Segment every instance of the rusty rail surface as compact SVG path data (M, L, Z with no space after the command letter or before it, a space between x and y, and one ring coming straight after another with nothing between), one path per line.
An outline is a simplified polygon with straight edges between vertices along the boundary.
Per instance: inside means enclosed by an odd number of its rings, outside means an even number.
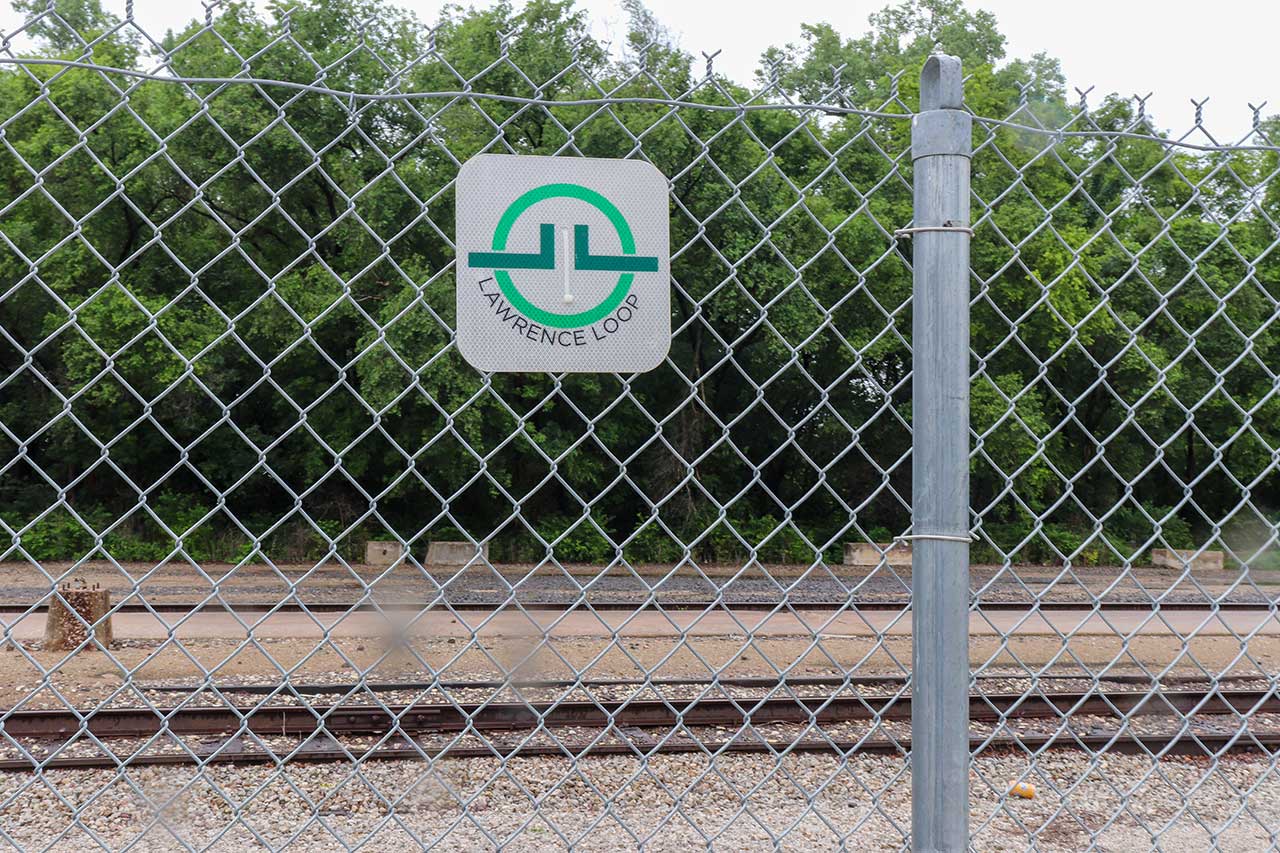
M515 703L376 705L263 705L240 707L111 708L95 710L12 710L0 717L0 733L12 738L66 738L82 733L99 737L147 737L155 734L200 735L246 732L263 735L305 735L316 732L346 735L532 729L568 726L590 728L761 725L771 723L827 723L860 720L910 720L912 701L910 695L838 696L770 698L723 698ZM1271 690L1199 690L973 694L969 700L970 719L984 721L1074 715L1104 716L1280 713L1280 696Z
M868 738L859 740L805 739L790 741L735 740L721 741L664 740L657 743L524 743L504 744L490 741L484 746L432 746L402 742L395 745L358 749L301 746L288 753L239 749L231 741L202 755L186 752L145 753L123 756L110 755L55 757L37 761L22 759L0 759L0 772L30 772L34 770L81 769L224 763L243 764L276 764L377 759L416 759L421 760L526 757L558 757L571 759L614 755L633 756L697 753L708 756L727 753L828 753L844 756L859 754L888 754L905 756L912 751L912 740L905 738ZM1121 730L1085 734L1067 733L970 737L970 750L991 753L1010 750L1025 754L1051 749L1069 749L1126 754L1197 756L1212 759L1226 752L1257 751L1280 752L1280 731L1237 733L1181 733L1170 735L1139 735Z
M592 610L604 612L669 611L816 611L825 612L845 610L874 612L910 610L909 599L789 599L768 601L728 599L682 600L636 598L632 599L568 599L564 601L523 601L517 598L491 602L453 602L443 598L437 600L381 602L233 602L217 601L195 602L120 602L110 609L113 614L151 614L180 615L226 612L241 614L304 613L329 614L355 612L419 613L427 611L469 613L484 613L502 611L541 611ZM1280 600L1232 601L1164 601L1109 599L1108 600L980 600L970 603L970 610L985 612L1122 612L1126 611L1272 613L1280 617ZM0 617L20 617L48 613L47 603L29 604L0 603Z

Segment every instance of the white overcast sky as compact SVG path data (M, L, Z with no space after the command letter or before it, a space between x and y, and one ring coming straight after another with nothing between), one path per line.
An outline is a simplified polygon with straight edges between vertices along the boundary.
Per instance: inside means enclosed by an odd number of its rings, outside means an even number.
M1280 114L1280 72L1276 44L1280 26L1280 3L1275 0L1220 0L1210 3L1153 2L1142 0L970 0L967 5L994 13L1006 38L1008 57L1028 57L1041 50L1061 60L1070 86L1095 86L1094 96L1117 92L1125 95L1155 93L1148 104L1160 125L1177 133L1189 127L1194 113L1189 99L1211 98L1205 108L1206 124L1222 141L1233 141L1248 130L1252 118L1246 103L1270 102L1263 115ZM883 0L648 0L648 6L691 53L722 51L716 66L739 81L749 82L761 52L768 46L798 41L800 23L827 21L846 37L866 31L868 15L888 4ZM199 0L135 0L135 18L156 37L194 17L204 17ZM625 17L614 0L578 0L588 11L598 38L625 33ZM412 10L425 22L435 21L442 4L436 0L401 0L396 4ZM0 0L0 30L11 31L19 22L5 0ZM103 0L106 8L122 14L124 0Z

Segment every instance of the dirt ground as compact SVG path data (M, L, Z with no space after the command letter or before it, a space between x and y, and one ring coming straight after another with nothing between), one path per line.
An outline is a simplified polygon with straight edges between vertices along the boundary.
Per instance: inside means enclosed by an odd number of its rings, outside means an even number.
M389 625L354 629L349 622L306 624L296 635L232 621L225 637L180 628L131 632L116 615L118 642L109 654L90 650L73 656L40 649L38 626L11 629L0 646L0 704L56 701L56 693L90 703L145 682L179 679L309 681L321 673L345 673L350 681L504 678L514 672L540 678L703 677L716 670L723 675L905 673L911 666L910 624L894 623L895 615L868 616L866 624L839 627L820 614L797 626L765 629L749 619L681 636L677 621L655 614L656 630L622 632L604 623L545 636L539 629L514 630L482 613L448 614L444 601L508 603L515 584L520 602L572 602L597 595L642 600L651 585L666 599L704 599L719 583L748 584L734 599L795 600L904 599L910 583L910 569L838 567L829 572L798 567L710 567L704 576L687 567L614 568L602 575L598 566L500 566L501 574L483 566L425 571L417 567L214 565L45 564L44 571L25 563L0 563L0 605L27 607L47 599L54 580L79 579L110 589L114 601L268 603L282 602L435 601L429 624L443 626L405 638ZM1071 630L1074 623L1033 624L1014 616L1014 623L976 624L970 644L971 665L1089 673L1164 668L1190 675L1267 672L1280 668L1280 634L1273 618L1261 633L1234 626L1244 640L1189 615L1187 625L1154 622L1139 636L1104 621L1089 631ZM1096 596L1132 601L1160 594L1192 602L1225 595L1231 600L1275 600L1279 578L1238 583L1236 577L1190 579L1165 569L1088 569L977 566L972 569L973 588L1006 599L1092 600Z
M123 641L106 653L91 650L72 655L6 642L0 656L0 706L91 705L119 692L122 705L135 703L147 684L182 682L358 682L453 680L660 678L775 676L783 670L791 675L905 674L911 667L910 635L830 636L765 635L561 636L532 639L526 636L336 637L321 640L276 638ZM1245 655L1242 641L1228 635L1189 637L1143 635L1129 639L1092 635L1063 639L1047 635L975 636L970 643L970 664L976 668L1082 675L1154 672L1185 676L1227 675L1254 676L1280 670L1280 632L1250 638Z

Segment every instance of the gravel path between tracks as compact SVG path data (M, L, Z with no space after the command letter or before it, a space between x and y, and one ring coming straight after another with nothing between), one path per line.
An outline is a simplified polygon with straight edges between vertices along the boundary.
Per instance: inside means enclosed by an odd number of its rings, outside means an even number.
M644 763L625 757L590 758L575 764L556 758L477 759L428 763L406 761L368 762L358 772L345 763L291 765L288 777L261 766L212 766L199 778L191 767L134 768L125 776L108 770L48 772L42 779L19 773L0 776L0 830L17 845L78 851L137 842L134 851L165 851L212 844L218 850L252 849L263 843L310 851L338 850L364 842L371 851L399 851L438 841L442 850L481 850L506 841L512 850L563 850L567 841L592 852L630 849L647 837L649 851L687 851L690 847L732 850L765 849L785 833L782 850L829 851L844 843L866 851L902 849L910 822L909 775L899 757L862 755L843 761L819 754L724 755L713 766L698 755L654 756ZM976 848L985 851L1025 850L1032 831L1039 851L1075 851L1087 846L1093 831L1102 848L1115 853L1153 849L1152 831L1163 850L1257 851L1267 848L1280 821L1280 785L1271 758L1248 754L1219 759L1174 758L1161 761L1157 773L1149 757L1109 755L1093 762L1082 753L1063 750L1045 754L1030 778L1040 789L1031 801L1006 797L1008 783L1027 772L1026 758L1013 753L979 756L973 769L971 822ZM1071 791L1065 802L1055 789Z
M428 681L437 676L442 680L639 679L776 676L781 670L795 676L904 675L911 659L911 636L826 637L738 636L555 637L539 644L523 637L421 637L398 643L384 638L334 638L320 645L308 639L259 639L251 643L231 640L117 641L109 655L94 651L69 656L31 644L0 643L0 707L44 708L91 707L110 700L115 706L164 701L139 691L140 683L280 683ZM972 665L984 673L1025 674L1029 670L1061 676L1158 673L1179 677L1229 676L1251 677L1280 670L1280 634L1253 636L1247 657L1240 656L1240 641L1230 636L1142 636L1133 638L1084 636L1064 640L1045 636L973 638L970 645Z
M198 567L182 561L164 564L91 562L44 562L40 568L24 562L0 562L0 605L28 606L46 599L57 583L80 579L110 591L114 601L145 599L152 603L199 601L216 593L226 601L244 603L278 602L294 596L305 602L355 602L367 597L381 602L432 601L441 596L456 604L501 604L514 596L524 604L561 606L585 598L644 601L652 592L661 601L705 601L719 594L738 602L775 603L785 595L790 601L905 601L912 580L910 567L889 567L709 564L696 566L646 565L608 567L592 564L511 564L425 567L409 564L387 567L337 563L280 565L207 563ZM987 601L1031 601L1033 596L1055 601L1089 601L1105 593L1108 600L1146 602L1162 594L1175 601L1205 602L1209 596L1226 596L1226 600L1265 602L1280 594L1280 571L1253 570L1246 579L1232 569L1186 577L1178 570L1149 567L971 566L971 588Z

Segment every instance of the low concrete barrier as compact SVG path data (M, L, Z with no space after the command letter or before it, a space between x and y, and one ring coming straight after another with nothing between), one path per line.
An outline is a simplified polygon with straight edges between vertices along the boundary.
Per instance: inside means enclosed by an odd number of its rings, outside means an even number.
M401 559L404 555L404 548L402 544L396 541L367 541L365 563L374 566L389 566Z
M431 541L428 547L426 562L429 565L465 565L477 557L477 549L475 545L469 542L461 541ZM481 547L481 554L485 562L489 560L489 547L487 543Z
M1152 549L1152 561L1154 566L1164 568L1182 569L1189 562L1191 571L1222 572L1224 568L1224 552L1216 550L1207 550L1197 553L1193 550Z
M911 567L912 562L912 550L910 544L903 542L893 542L889 543L845 543L843 565L866 566L875 566L881 564L883 551L883 559L891 566Z

